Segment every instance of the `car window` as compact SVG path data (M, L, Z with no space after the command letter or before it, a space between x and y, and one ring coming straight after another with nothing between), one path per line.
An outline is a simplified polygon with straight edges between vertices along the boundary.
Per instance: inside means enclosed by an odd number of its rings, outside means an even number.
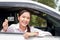
M16 3L13 3L13 2L8 3L8 2L4 4L4 3L0 3L4 5L0 5L0 31L2 29L2 24L4 22L4 19L8 19L9 20L9 25L18 23L17 16L18 16L18 11L19 9L23 9L26 8L29 9L31 11L32 17L31 16L32 19L29 25L33 25L35 28L41 29L45 31L48 31L51 32L54 36L60 36L60 32L59 29L60 29L60 15L58 14L59 12L53 11L51 9L49 9L49 7L47 8L46 8L47 6L45 7L45 5L43 6L42 5L38 5L38 3L37 4L33 4L33 3L24 3L23 2L19 4L19 2ZM24 4L23 6L22 4ZM32 6L30 7L30 5ZM17 4L15 5L15 4ZM34 8L34 7L36 7ZM12 3L12 4L11 3ZM9 4L9 5L8 4ZM11 4L11 5L10 5ZM19 4L19 5L18 4ZM9 6L10 6L10 7Z

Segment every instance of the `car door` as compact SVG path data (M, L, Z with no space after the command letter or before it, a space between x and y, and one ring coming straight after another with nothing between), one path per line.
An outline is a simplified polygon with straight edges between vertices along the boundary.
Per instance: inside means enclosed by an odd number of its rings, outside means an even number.
M9 13L13 13L14 13L14 14L18 12L19 9L29 9L32 13L33 11L33 14L43 18L46 20L48 25L47 26L46 31L52 32L51 33L55 36L59 36L60 34L60 30L59 32L60 26L60 12L54 10L54 9L47 6L43 4L37 2L29 1L22 1L18 2L0 2L0 14L5 15L5 14L7 14L7 16L10 16ZM15 18L18 17L16 15L18 14L14 15L13 14L11 15ZM14 23L16 21L17 23L17 19L14 20ZM43 16L43 14L46 14L46 16ZM5 17L7 17L5 16L3 16ZM12 21L11 23L13 23ZM8 11L8 12L7 13L7 11ZM3 13L4 14L2 14L2 13ZM1 15L1 17L2 17L2 16ZM3 18L3 19L4 19L5 18ZM1 28L2 28L2 27L1 26Z

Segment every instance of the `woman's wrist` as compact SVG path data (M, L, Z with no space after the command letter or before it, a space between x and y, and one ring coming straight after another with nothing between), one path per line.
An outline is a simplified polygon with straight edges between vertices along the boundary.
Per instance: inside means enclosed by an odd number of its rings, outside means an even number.
M4 29L2 29L5 33L7 30L3 28Z
M32 33L35 35L32 36L38 36L40 34L37 32Z
M37 32L29 32L28 35L31 36L38 36L39 33Z
M38 36L39 33L37 32L26 32L24 35L25 38L29 38L31 36Z

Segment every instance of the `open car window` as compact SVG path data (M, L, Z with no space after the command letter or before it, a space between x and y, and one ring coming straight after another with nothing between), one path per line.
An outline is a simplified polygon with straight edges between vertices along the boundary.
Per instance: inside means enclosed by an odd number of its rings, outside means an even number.
M59 15L60 12L54 10L54 9L42 4L40 4L36 2L0 2L0 29L1 31L3 27L2 26L3 21L4 23L4 19L8 19L9 21L9 27L11 24L15 24L18 23L18 19L17 18L18 14L18 10L22 9L26 9L30 10L30 11L32 15L31 14L31 19L32 19L29 25L33 25L35 28L40 29L44 31L48 31L49 32L54 36L60 36L60 29L59 31L60 27L60 13ZM11 34L9 36L12 34L20 34L18 33L8 33L2 32L4 33L0 32L2 34Z

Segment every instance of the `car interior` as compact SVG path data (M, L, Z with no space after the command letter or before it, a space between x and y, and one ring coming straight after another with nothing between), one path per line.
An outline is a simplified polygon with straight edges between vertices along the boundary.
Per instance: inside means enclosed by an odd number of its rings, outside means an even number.
M4 21L4 19L8 19L9 21L9 25L13 24L18 23L17 17L18 13L18 10L22 9L26 9L31 10L29 11L33 14L31 15L35 15L44 19L46 24L48 25L44 27L43 26L41 27L40 25L40 28L38 24L38 26L35 26L35 28L42 29L42 30L51 32L53 36L60 36L60 29L59 31L60 27L60 20L58 20L58 19L53 17L50 15L37 10L28 8L23 8L19 7L21 8L17 7L0 7L0 31L2 28L2 24Z

